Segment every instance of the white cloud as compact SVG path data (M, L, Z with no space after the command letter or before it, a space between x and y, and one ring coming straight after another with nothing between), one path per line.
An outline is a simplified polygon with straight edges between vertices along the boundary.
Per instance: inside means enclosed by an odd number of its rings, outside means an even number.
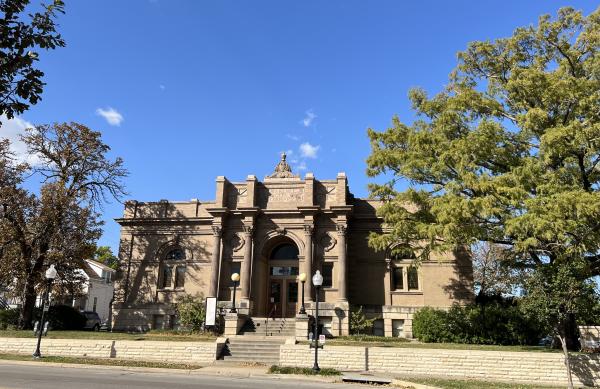
M310 109L305 112L306 115L302 121L302 122L305 127L310 127L313 122L316 117L317 119L317 115L312 111L314 110Z
M113 126L120 126L121 122L124 120L123 116L116 110L114 108L108 107L105 109L99 108L96 110L96 114L103 117L107 122L109 124Z
M290 134L286 134L286 137L294 141L298 141L301 139L296 135Z
M301 156L307 158L317 158L317 153L320 148L319 144L315 146L307 142L301 144L299 148Z
M302 161L302 162L295 166L295 170L298 171L303 171L307 170L307 166L305 162L306 161Z
M9 120L5 115L0 115L0 121L2 124L0 127L0 138L8 138L11 143L11 149L15 154L17 160L28 163L31 165L36 165L40 163L39 155L33 155L28 153L26 145L20 139L20 135L25 135L25 129L33 127L35 126L33 124L19 117L15 117Z

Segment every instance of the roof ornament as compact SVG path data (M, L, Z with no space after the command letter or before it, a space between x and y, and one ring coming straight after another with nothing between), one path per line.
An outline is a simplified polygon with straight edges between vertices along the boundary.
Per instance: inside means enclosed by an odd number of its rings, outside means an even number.
M286 161L286 155L284 151L281 155L281 161L277 164L273 173L266 178L299 178L299 176L293 174L290 165Z

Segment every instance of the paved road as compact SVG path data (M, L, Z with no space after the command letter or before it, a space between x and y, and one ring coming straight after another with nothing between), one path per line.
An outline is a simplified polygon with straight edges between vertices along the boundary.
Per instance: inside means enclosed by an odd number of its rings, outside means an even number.
M113 370L93 368L77 368L39 365L23 365L7 364L0 362L0 388L20 388L35 389L39 388L84 389L159 389L167 388L180 389L196 388L248 389L255 388L266 389L283 388L306 389L310 388L333 389L340 389L351 388L356 389L360 386L354 384L324 383L287 379L279 379L275 377L251 377L243 378L201 375L197 374L189 375L165 372L144 372L120 370L116 368Z

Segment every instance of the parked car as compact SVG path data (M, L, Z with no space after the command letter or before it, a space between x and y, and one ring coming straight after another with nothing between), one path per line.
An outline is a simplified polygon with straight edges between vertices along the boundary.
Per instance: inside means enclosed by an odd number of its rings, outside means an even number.
M83 311L82 313L85 317L86 318L86 322L84 328L84 329L88 330L99 331L101 326L101 320L99 316L96 312L90 311Z

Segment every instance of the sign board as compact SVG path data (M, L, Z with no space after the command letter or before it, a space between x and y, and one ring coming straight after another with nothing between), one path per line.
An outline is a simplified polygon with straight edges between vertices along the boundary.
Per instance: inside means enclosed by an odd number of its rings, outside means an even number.
M206 309L205 322L205 326L213 326L215 325L217 305L217 301L216 297L210 297L206 298Z
M49 310L49 305L44 305L43 310L44 312L48 312Z
M320 336L319 334L319 343L324 344L325 342L325 335L321 334Z

